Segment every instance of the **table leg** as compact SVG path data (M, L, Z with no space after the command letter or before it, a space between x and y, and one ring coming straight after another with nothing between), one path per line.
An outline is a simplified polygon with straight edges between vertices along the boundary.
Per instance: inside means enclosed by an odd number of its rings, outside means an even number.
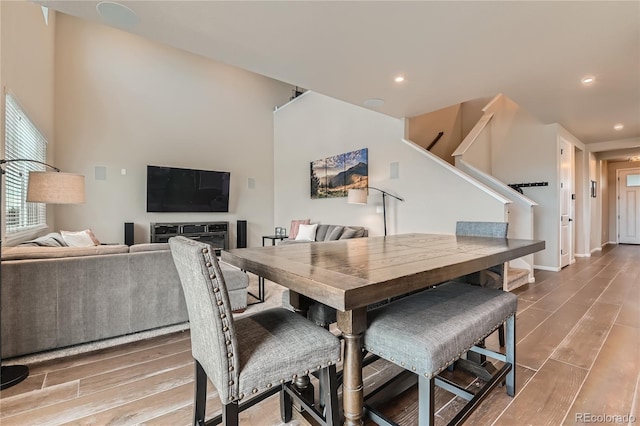
M252 305L262 303L265 301L265 289L264 278L260 276L258 276L258 295L256 295L248 291L248 295L252 296L254 298L258 300L255 302L248 303L247 305Z
M343 332L344 342L343 373L343 408L345 419L344 425L355 426L359 426L363 424L364 407L364 391L362 375L362 335L366 327L366 308L360 308L356 310L344 312L338 311L338 328Z

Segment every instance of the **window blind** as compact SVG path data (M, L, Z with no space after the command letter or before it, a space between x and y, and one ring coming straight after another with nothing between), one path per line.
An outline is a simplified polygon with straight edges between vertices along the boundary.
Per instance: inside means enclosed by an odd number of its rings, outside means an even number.
M11 162L4 165L6 190L5 195L5 221L7 234L23 231L46 224L46 205L41 203L26 203L26 195L29 171L45 171L45 165L29 162ZM10 94L6 94L5 109L5 160L25 159L46 162L46 148L47 142L16 101Z

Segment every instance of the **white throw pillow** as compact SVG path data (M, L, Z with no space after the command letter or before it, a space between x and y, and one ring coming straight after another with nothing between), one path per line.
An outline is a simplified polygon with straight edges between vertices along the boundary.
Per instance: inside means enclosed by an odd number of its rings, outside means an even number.
M62 237L66 244L70 247L90 247L100 245L100 243L89 228L86 230L74 232L70 231L65 231L61 230L60 233Z
M308 225L304 224L300 224L295 240L300 241L315 241L315 237L318 224Z

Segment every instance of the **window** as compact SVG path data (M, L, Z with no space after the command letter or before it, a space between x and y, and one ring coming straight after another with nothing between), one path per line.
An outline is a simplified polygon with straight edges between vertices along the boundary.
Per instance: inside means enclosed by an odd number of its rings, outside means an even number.
M44 165L30 162L17 161L4 164L6 192L5 199L5 213L6 233L9 234L36 228L46 225L46 205L41 203L26 203L26 194L29 171L45 171ZM11 95L7 93L5 105L5 160L25 159L46 162L46 148L47 142L36 127L22 110L16 101Z
M627 181L626 184L627 187L631 187L640 186L640 174L628 174L626 178Z

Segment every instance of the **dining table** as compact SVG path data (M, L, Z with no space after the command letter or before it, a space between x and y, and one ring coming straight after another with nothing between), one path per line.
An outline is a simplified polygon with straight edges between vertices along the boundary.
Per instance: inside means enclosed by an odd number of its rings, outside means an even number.
M364 415L364 394L362 370L362 337L367 325L367 306L375 304L483 270L544 249L545 241L533 240L461 236L445 234L410 233L404 234L350 239L225 250L220 254L223 261L290 289L291 305L303 312L314 300L337 309L337 326L344 338L343 371L343 412L345 425L362 425Z

